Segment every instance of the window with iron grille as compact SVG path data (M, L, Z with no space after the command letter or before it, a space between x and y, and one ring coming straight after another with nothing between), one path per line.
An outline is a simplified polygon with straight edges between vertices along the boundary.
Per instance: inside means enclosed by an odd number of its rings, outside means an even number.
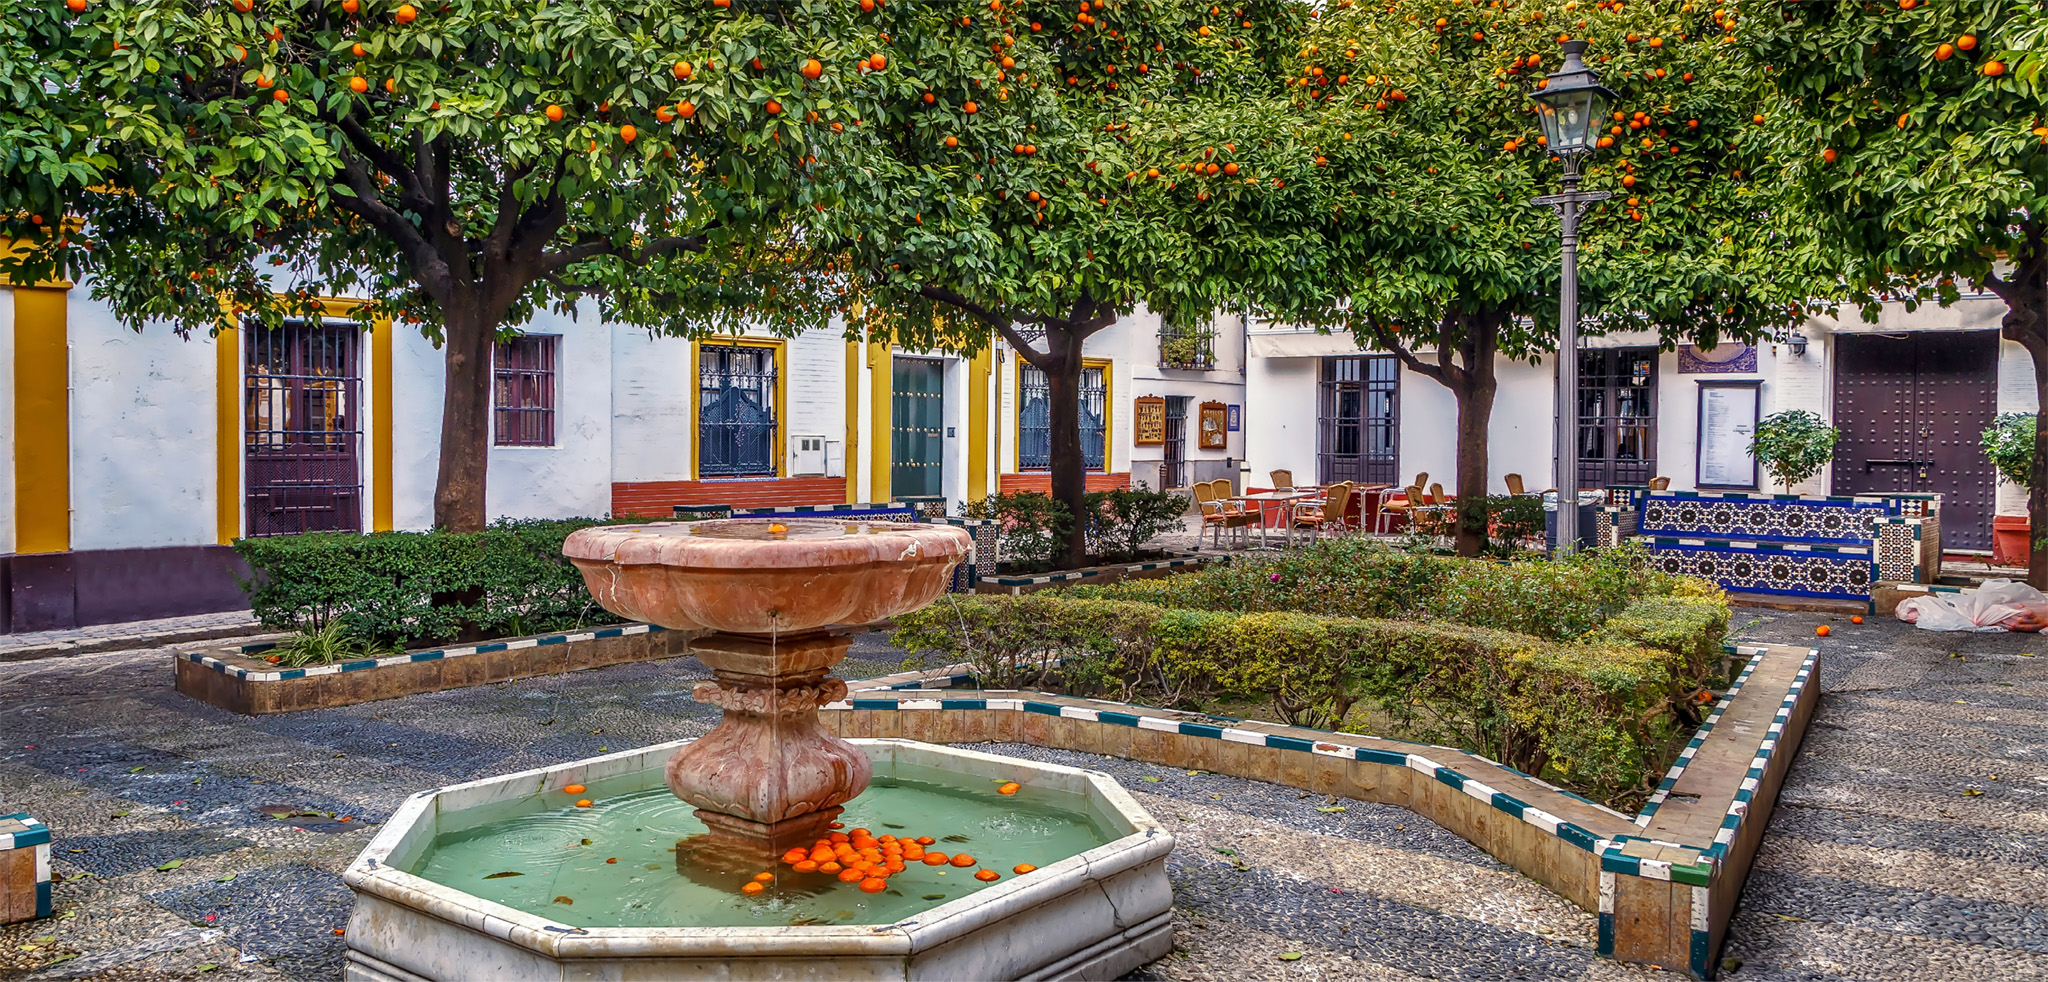
M1043 371L1026 363L1020 371L1019 470L1049 470L1051 457L1049 380ZM1105 430L1107 394L1106 379L1103 368L1096 366L1082 369L1080 383L1080 440L1085 469L1093 471L1105 470Z
M1398 410L1399 362L1392 354L1323 358L1319 388L1318 441L1318 482L1325 485L1343 481L1379 484L1395 484L1398 476Z
M1584 349L1580 353L1579 398L1579 483L1582 488L1646 484L1655 474L1656 381L1657 350L1653 348Z
M497 343L494 350L494 445L541 447L554 446L556 363L559 337L550 335L525 335Z
M1159 335L1161 365L1172 368L1198 370L1212 369L1215 364L1213 345L1214 330L1206 324L1192 326L1180 325L1162 317Z
M774 476L775 469L774 449L777 437L776 398L778 380L774 349L766 346L702 344L699 349L699 434L698 468L700 476Z
M349 322L288 320L275 329L250 320L243 325L243 419L247 530L251 537L319 531L361 531L360 400L359 328Z

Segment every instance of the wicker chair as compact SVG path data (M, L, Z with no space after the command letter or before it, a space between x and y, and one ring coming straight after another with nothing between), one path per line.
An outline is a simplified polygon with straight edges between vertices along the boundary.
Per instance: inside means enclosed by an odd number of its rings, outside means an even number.
M1321 504L1304 504L1294 509L1293 524L1296 529L1307 529L1317 538L1326 527L1336 534L1349 529L1346 516L1354 486L1349 482L1339 482L1328 487Z
M1295 486L1293 477L1290 469L1276 469L1268 472L1275 490L1292 490Z
M1214 481L1195 483L1191 489L1201 513L1202 529L1205 533L1213 528L1215 532L1214 540L1218 549L1222 548L1221 536L1225 530L1236 530L1241 534L1253 524L1254 516L1237 508L1231 503L1223 499L1228 496L1230 488L1228 479L1219 479Z

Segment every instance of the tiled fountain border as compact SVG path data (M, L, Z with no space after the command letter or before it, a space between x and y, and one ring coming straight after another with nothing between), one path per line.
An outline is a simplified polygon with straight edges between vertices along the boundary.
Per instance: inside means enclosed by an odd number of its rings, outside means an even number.
M1416 811L1599 915L1599 953L1627 961L1684 969L1697 978L1713 978L1718 950L1773 804L1818 695L1816 649L1771 645L1735 648L1749 660L1639 815L1632 818L1476 754L1448 748L1031 692L984 692L979 698L932 697L931 691L974 683L959 667L858 682L847 700L825 706L824 722L845 737L897 737L943 743L991 741L1021 742L1215 771L1337 795L1396 804Z
M337 706L527 677L683 654L690 632L673 632L655 625L633 623L581 631L561 632L461 646L409 652L393 656L290 669L269 667L256 659L275 644L253 644L230 649L184 652L173 656L178 692L230 711L252 715Z

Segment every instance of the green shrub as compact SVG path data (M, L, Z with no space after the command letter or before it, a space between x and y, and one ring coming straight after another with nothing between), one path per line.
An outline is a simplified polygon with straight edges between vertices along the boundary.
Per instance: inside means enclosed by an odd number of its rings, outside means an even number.
M1436 620L1524 633L1551 640L1570 640L1593 630L1641 596L1669 594L1677 580L1649 569L1638 546L1573 555L1558 561L1533 559L1502 563L1404 552L1359 539L1319 542L1275 557L1235 557L1228 564L1211 564L1198 571L1155 580L1126 581L1105 587L1077 588L1082 595L1156 603L1164 606L1241 612L1290 611L1328 616Z
M1818 414L1805 410L1786 410L1767 416L1756 424L1749 450L1752 456L1790 492L1793 485L1818 473L1833 457L1840 430L1827 424Z
M1027 491L995 494L963 505L963 517L998 520L999 552L1006 572L1025 574L1051 569L1055 560L1063 554L1067 535L1072 526L1072 516L1064 504L1044 493Z
M575 568L561 554L562 542L571 531L599 522L575 519L550 521L502 521L481 532L318 533L237 540L234 547L254 572L245 587L257 618L269 629L317 632L337 623L348 637L379 647L439 643L466 637L520 636L619 620L594 603Z
M1492 534L1497 544L1510 553L1518 543L1542 540L1546 533L1546 515L1541 497L1526 495L1514 496L1504 495L1487 498Z
M1698 688L1704 671L1676 650L1623 643L1620 635L1594 643L1551 643L1523 634L1460 625L1321 616L1289 611L1224 612L1052 593L1021 596L953 596L897 620L896 645L971 663L987 686L1047 689L1194 710L1221 702L1268 701L1286 723L1328 729L1362 728L1361 710L1377 711L1393 736L1461 747L1618 805L1637 804L1654 787L1675 748L1698 723L1685 697Z
M1090 551L1099 559L1109 562L1127 561L1137 557L1145 543L1162 532L1183 530L1185 526L1182 517L1190 504L1188 498L1165 491L1154 491L1141 482L1137 487L1090 493L1085 497L1090 519L1088 538Z
M2021 488L2028 488L2032 481L2032 470L2036 438L2037 420L2035 414L2014 412L1997 414L1994 424L1981 432L1981 445L1987 457L1999 474Z

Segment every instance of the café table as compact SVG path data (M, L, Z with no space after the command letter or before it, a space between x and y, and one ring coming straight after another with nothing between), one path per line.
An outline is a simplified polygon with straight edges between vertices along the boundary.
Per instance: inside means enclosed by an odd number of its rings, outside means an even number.
M1267 508L1273 505L1280 505L1286 520L1286 531L1285 546L1293 546L1294 526L1292 509L1297 504L1318 500L1321 490L1293 489L1232 496L1226 500L1257 507L1260 515L1260 541L1262 549L1267 547Z

